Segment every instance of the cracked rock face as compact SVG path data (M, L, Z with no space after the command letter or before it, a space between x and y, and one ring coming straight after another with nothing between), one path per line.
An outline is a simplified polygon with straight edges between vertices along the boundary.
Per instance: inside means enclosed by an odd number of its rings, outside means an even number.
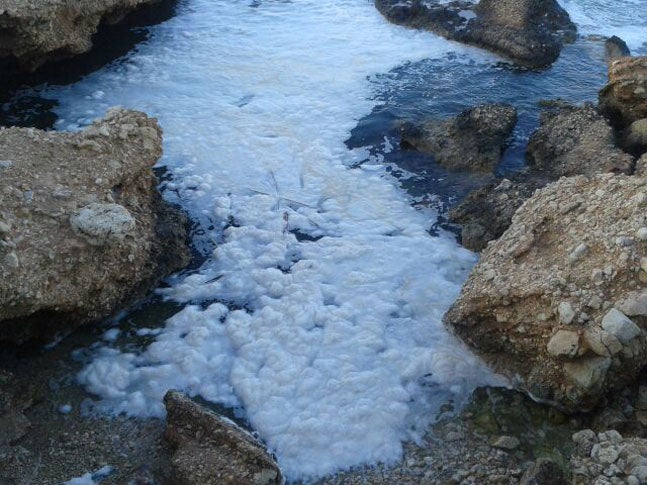
M517 379L521 387L537 398L556 403L570 412L591 409L607 391L619 388L634 380L647 361L647 186L643 177L605 174L589 178L582 176L561 179L536 192L513 216L511 226L500 238L489 245L463 288L462 293L445 317L446 323L499 371Z
M283 483L283 478L277 464L267 451L264 445L250 434L228 419L218 415L193 401L181 392L169 391L164 398L167 411L167 427L165 433L166 440L174 450L171 462L174 475L173 482L179 485L271 485Z
M154 3L158 0L0 0L0 57L14 56L26 71L33 71L48 61L54 61L74 56L90 50L92 46L91 38L101 22L116 23L128 13L143 5Z
M638 120L647 118L647 56L640 57L623 57L612 62L609 66L609 76L607 85L599 92L599 100L600 110L614 122L618 127L625 127Z
M161 200L152 168L161 155L161 131L155 120L139 112L115 110L80 133L60 133L20 128L0 129L0 159L5 162L0 174L0 339L19 341L34 337L50 338L52 332L103 318L145 294L164 276L187 265L189 258L184 217Z
M479 4L469 1L458 1L442 2L415 0L375 0L376 8L390 21L399 25L431 31L446 38L485 48L509 58L520 65L536 68L548 66L557 59L565 42L570 42L575 39L576 29L565 10L554 0L481 0Z

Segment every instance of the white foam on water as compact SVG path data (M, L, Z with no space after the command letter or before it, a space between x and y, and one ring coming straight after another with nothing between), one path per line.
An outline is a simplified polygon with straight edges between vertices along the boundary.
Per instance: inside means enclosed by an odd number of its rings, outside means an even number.
M276 455L288 479L314 477L360 464L395 461L402 455L401 441L415 437L447 399L460 400L478 384L501 382L447 332L441 321L476 258L445 233L433 238L427 232L434 215L414 210L380 163L348 168L369 157L366 150L349 151L343 143L358 120L374 107L367 76L385 72L403 62L458 52L471 62L493 61L490 54L386 23L370 2L356 0L265 1L257 9L239 1L193 0L182 7L177 17L153 29L153 37L125 59L92 75L73 86L49 89L42 94L59 99L60 128L78 128L116 104L143 110L158 117L165 133L165 163L174 175L165 196L174 197L222 241L198 272L176 280L165 296L188 305L168 321L151 345L139 355L104 346L80 375L80 381L101 398L101 409L136 416L163 416L162 398L167 389L177 388L227 406L244 406L250 423Z
M560 0L561 4L568 12L573 22L577 24L579 33L583 35L592 34L610 36L616 35L624 40L633 52L643 54L647 53L647 0Z

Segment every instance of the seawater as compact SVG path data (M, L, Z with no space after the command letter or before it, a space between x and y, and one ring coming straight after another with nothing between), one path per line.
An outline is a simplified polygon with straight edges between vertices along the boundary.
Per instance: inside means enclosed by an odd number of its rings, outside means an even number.
M153 334L155 341L139 352L107 343L99 348L78 379L99 398L99 410L136 416L163 416L162 395L171 387L225 406L242 407L252 428L276 455L288 479L306 479L364 464L393 463L401 457L403 440L417 439L447 400L459 403L477 386L504 383L446 331L441 320L477 257L460 247L452 234L433 230L439 211L424 204L412 207L412 199L437 195L453 198L465 187L457 175L442 172L427 159L411 158L398 149L394 119L453 114L476 101L507 101L519 106L522 120L501 171L513 170L521 165L524 139L536 123L538 98L558 95L575 102L592 98L605 77L599 42L580 41L563 56L594 68L584 72L562 63L547 71L520 71L492 54L386 23L370 3L362 0L242 1L191 0L181 3L176 17L152 29L150 39L123 58L67 87L40 87L37 94L59 101L57 129L79 129L114 105L142 110L158 118L164 132L165 197L180 204L203 229L194 242L207 256L199 269L174 276L160 294L184 306ZM640 1L598 2L572 0L564 4L593 33L607 27L615 12L638 6L638 13L614 25L619 34L647 24ZM399 170L419 182L401 185L392 175ZM631 35L632 48L646 50L640 39Z

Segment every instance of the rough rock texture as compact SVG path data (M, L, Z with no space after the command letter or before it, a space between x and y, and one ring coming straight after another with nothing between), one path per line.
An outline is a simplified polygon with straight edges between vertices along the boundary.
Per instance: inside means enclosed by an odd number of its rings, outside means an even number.
M279 468L264 446L248 433L234 423L199 405L181 393L169 390L164 399L167 411L167 428L165 432L165 438L175 450L172 460L175 477L174 483L178 485L252 485L281 484L283 480Z
M617 389L634 380L647 361L647 336L643 329L647 322L647 291L643 287L647 281L647 194L645 178L606 174L588 178L581 176L561 179L536 192L514 215L511 226L502 237L487 247L463 288L462 293L445 317L446 323L499 371L518 379L520 387L539 399L554 402L571 412L593 408L608 390Z
M572 438L576 446L576 452L571 458L572 481L573 485L598 484L620 484L637 485L647 483L647 439L641 438L624 438L616 430L611 430L597 434L588 428L574 434Z
M33 71L45 62L58 60L76 55L88 51L92 47L91 36L96 32L100 22L115 23L121 20L125 14L145 4L155 3L157 0L0 0L0 57L14 56L25 70Z
M457 117L447 120L432 120L419 125L407 122L403 124L401 130L402 144L433 155L439 164L453 170L491 171L498 165L507 142L517 121L517 115L514 107L504 104L479 105L461 112Z
M555 0L483 0L477 5L467 1L455 1L439 3L420 0L375 0L376 8L390 21L399 25L428 30L447 38L482 47L503 55L522 65L532 67L541 67L548 66L557 59L564 42L574 41L576 29L565 10L561 8Z
M637 160L634 173L635 175L643 177L647 177L647 153L645 153Z
M639 156L647 152L647 118L643 118L635 121L628 126L623 135L622 146L629 152L638 156Z
M4 447L11 444L19 439L26 434L30 426L30 422L24 414L24 410L30 406L32 401L31 393L26 390L25 385L17 382L11 373L4 371L0 368L0 448ZM2 477L0 474L0 481Z
M499 238L509 226L516 210L532 195L535 190L544 186L547 182L543 179L530 177L526 180L513 180L506 179L493 181L480 188L473 191L455 208L449 212L449 220L453 223L461 224L461 242L464 247L473 251L480 251L484 249L489 241Z
M587 175L609 172L619 172L630 174L633 170L633 158L616 147L613 130L604 118L599 114L594 106L586 104L581 107L571 106L563 106L555 110L550 109L542 111L540 118L540 127L530 138L527 150L527 157L529 165L533 170L541 172L554 180L562 176Z
M0 337L18 341L41 334L45 337L53 331L106 317L122 306L140 298L163 277L187 264L190 256L186 243L185 219L181 214L163 202L156 189L157 181L151 169L161 155L161 131L155 120L139 112L115 110L80 133L59 133L17 128L0 129Z
M605 57L608 63L621 57L626 57L631 55L630 50L625 41L615 35L605 40Z
M641 57L626 57L613 61L609 67L609 75L608 84L599 92L599 104L601 112L610 118L615 125L624 127L639 119L647 118L647 56Z

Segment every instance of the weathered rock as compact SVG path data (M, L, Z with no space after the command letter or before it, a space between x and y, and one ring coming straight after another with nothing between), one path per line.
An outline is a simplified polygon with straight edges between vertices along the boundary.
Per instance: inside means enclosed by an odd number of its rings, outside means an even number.
M605 40L605 57L608 63L618 58L630 56L631 54L630 50L625 41L615 35Z
M599 104L601 112L610 118L614 124L624 127L640 119L647 118L647 56L641 57L626 57L615 60L609 65L609 75L608 84L599 92Z
M623 147L628 151L637 155L640 155L647 152L647 118L642 118L631 123L624 133L623 142Z
M552 179L556 179L562 176L587 175L609 172L633 173L633 158L615 147L614 131L592 105L586 104L581 107L571 107L563 106L556 110L544 110L540 118L540 127L530 138L527 150L527 160L533 170L542 172Z
M491 182L480 188L473 191L455 208L450 211L449 216L450 222L462 225L461 242L464 247L473 251L480 251L486 247L489 241L496 239L501 236L508 227L516 210L531 196L534 191L547 183L543 178L529 177L522 181L520 177L512 180L504 179Z
M172 465L175 475L173 483L180 485L254 485L281 484L283 479L279 468L264 446L250 434L231 421L197 404L182 393L169 390L164 399L167 411L167 425L165 437L173 449Z
M47 61L54 61L80 54L89 50L92 46L91 38L101 22L116 23L122 19L125 14L143 5L157 2L159 0L62 0L50 1L28 0L0 0L0 57L12 56L16 58L25 70L33 71Z
M50 332L103 318L145 294L166 275L186 265L189 259L184 216L163 202L156 188L157 182L151 169L161 155L161 132L155 120L147 118L143 113L116 110L80 133L60 133L14 128L0 130L0 158L11 160L12 165L3 170L0 180L0 220L3 224L0 236L0 339L22 340L40 335L48 339Z
M642 177L647 177L647 153L645 153L638 159L635 166L634 175Z
M647 337L644 330L647 318L639 315L628 318L611 307L629 300L645 278L640 259L647 253L647 243L633 236L645 224L644 215L647 199L644 178L607 174L590 178L582 177L563 178L536 192L515 214L510 227L501 238L487 247L466 283L460 296L445 317L446 323L499 371L520 378L520 386L536 397L557 403L568 411L591 409L607 391L620 388L633 381L647 361ZM560 329L581 335L576 353L550 352L547 346ZM570 325L564 321L560 308L566 301L572 309L573 315ZM583 244L588 249L576 260L570 256Z
M505 104L479 105L466 110L456 117L445 121L432 120L420 125L404 123L401 130L402 142L405 146L412 146L418 150L432 154L439 164L453 170L491 171L499 162L509 137L517 121L517 115L514 107Z
M548 66L557 59L564 42L574 41L576 28L565 11L553 0L483 0L477 5L470 1L428 2L420 0L375 0L376 7L388 20L396 24L431 31L446 38L485 48L505 56L522 65L532 67L541 67Z

